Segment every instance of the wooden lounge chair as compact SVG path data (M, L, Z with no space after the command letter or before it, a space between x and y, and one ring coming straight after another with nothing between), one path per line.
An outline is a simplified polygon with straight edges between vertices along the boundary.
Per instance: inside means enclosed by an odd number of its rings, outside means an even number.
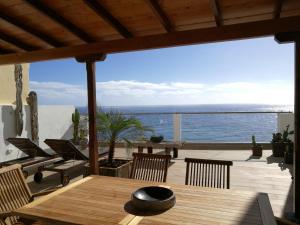
M15 164L20 164L25 177L26 177L37 172L39 167L49 166L62 160L63 159L57 156L59 155L52 155L48 153L41 148L36 144L29 139L27 138L8 138L7 141L12 144L28 156L22 158L2 163L3 166L7 166Z
M275 217L277 225L297 225L297 224L285 219L281 218Z
M185 158L185 162L187 163L186 168L186 173L185 184L188 185L201 186L208 187L221 188L225 188L230 189L230 168L233 164L232 161L215 160L203 159Z
M39 224L39 223L32 221L28 219L23 219L12 215L12 211L25 205L34 200L34 198L40 196L48 194L54 191L54 189L37 193L36 194L32 194L26 182L21 169L21 165L17 164L11 166L0 168L0 190L1 188L0 197L0 225L10 225L17 224L22 221L25 224Z
M66 185L70 182L70 178L68 174L73 170L82 168L84 174L85 171L84 166L87 162L89 159L88 151L80 151L72 142L68 140L58 139L46 139L44 142L53 150L64 159L64 161L58 164L57 164L47 167L42 168L39 172L38 177L36 177L36 182L41 182L41 181L43 177L42 171L51 171L59 173L61 177L61 181L62 185ZM100 154L99 152L99 157L103 157L109 153L107 152L101 152Z
M133 153L133 163L131 171L130 178L144 180L162 182L166 182L168 169L171 158L171 156L169 155L146 154L143 153Z

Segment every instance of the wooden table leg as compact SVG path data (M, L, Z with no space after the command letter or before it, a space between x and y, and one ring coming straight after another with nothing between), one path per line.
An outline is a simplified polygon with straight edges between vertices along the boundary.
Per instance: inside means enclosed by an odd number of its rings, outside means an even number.
M149 147L147 148L148 154L153 154L153 147Z
M173 158L178 158L178 148L173 148Z
M142 146L138 146L138 153L143 153L143 147Z

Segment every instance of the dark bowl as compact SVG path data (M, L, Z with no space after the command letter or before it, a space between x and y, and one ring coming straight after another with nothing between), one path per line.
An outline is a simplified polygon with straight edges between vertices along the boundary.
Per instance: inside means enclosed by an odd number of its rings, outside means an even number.
M173 191L167 188L156 186L147 186L149 187L144 187L137 190L133 193L132 194L132 203L134 207L140 210L157 211L163 211L167 210L171 208L175 205L176 199L174 194Z

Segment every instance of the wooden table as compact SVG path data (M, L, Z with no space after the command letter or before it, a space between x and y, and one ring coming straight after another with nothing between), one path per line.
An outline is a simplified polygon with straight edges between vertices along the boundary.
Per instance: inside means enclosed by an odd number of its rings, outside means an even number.
M157 149L164 148L165 150L165 154L170 154L171 150L173 151L173 158L178 158L178 149L182 147L182 144L174 142L168 142L154 143L150 141L149 141L142 143L138 143L138 151L139 153L143 153L143 149L146 148L148 153L151 154L153 153L153 149Z
M110 225L157 225L161 224L165 225L190 224L209 224L213 225L224 224L241 225L245 224L250 225L254 224L275 225L274 217L267 194L240 191L205 188L171 184L161 184L150 182L120 178L105 177L99 176L89 176L35 201L15 211L15 214L27 218L36 219L41 221L45 224L95 224L99 225L103 224ZM176 196L176 203L173 208L159 215L144 215L134 216L129 200L133 191L140 187L150 185L160 185L169 186L174 192Z

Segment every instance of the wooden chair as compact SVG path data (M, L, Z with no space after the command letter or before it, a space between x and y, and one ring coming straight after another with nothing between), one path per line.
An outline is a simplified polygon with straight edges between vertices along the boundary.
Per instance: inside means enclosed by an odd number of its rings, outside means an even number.
M185 184L188 185L201 186L208 187L221 188L225 188L230 189L230 168L233 164L232 161L215 160L203 159L185 158L185 162L187 163L186 168L186 173Z
M38 224L30 220L26 219L22 219L12 215L12 211L25 205L29 203L35 199L33 198L40 196L48 194L55 190L52 190L41 192L34 194L32 194L26 182L21 169L21 165L17 164L10 166L1 168L0 171L0 225L7 225L16 224L22 222L25 224Z
M171 157L170 155L145 154L143 153L133 153L133 163L131 171L130 178L135 179L151 181L162 182L166 182L167 177L167 173Z

